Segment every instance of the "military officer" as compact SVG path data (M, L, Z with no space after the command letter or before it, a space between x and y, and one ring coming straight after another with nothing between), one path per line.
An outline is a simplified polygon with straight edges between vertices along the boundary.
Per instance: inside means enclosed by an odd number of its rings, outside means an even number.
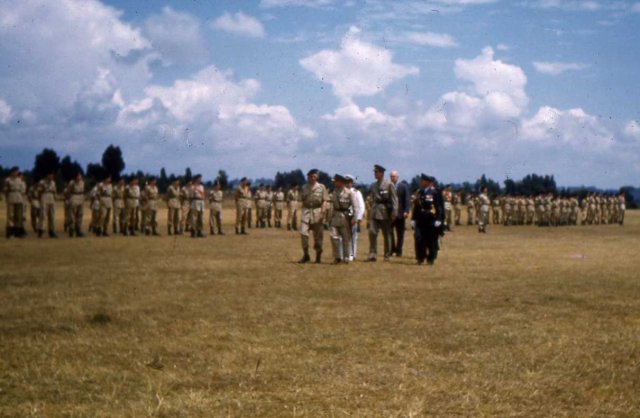
M112 199L113 201L113 206L112 229L113 233L120 233L124 234L125 228L124 229L126 215L124 195L125 191L125 181L123 178L119 178L117 185L113 189Z
M425 174L421 174L420 181L420 189L417 191L412 213L411 222L414 233L416 257L418 266L427 261L428 265L433 265L437 257L438 251L438 239L444 218L444 208L442 194L435 188L435 179Z
M85 186L82 173L78 172L73 180L70 181L68 186L70 195L71 211L71 225L69 229L69 236L73 237L74 233L78 237L83 237L84 235L81 229L84 209L85 191Z
M38 232L39 236L43 236L45 217L47 220L48 233L50 238L57 238L55 231L55 198L57 191L55 180L55 173L51 172L43 179L38 184L38 190L40 201L40 205L41 213L39 221Z
M97 235L101 235L106 237L109 236L108 231L109 222L111 217L111 212L113 209L113 192L112 179L110 175L107 175L104 179L98 186L98 193L100 206L99 213L100 220L98 224Z
M268 194L264 184L260 184L257 191L255 195L256 217L256 227L264 228L267 226L268 206Z
M297 223L299 199L299 193L297 184L293 183L287 193L286 202L287 200L287 230L297 230Z
M130 180L128 185L125 189L125 199L126 217L124 235L136 236L135 227L135 222L136 212L140 203L140 194L139 180L133 176Z
M344 176L337 174L333 177L335 186L331 203L333 207L332 216L329 224L334 260L334 264L344 263L348 263L351 250L351 233L352 227L356 225L356 219L354 215L354 210L358 205L354 192L345 186L346 180Z
M215 181L214 185L214 189L209 192L208 197L209 202L210 206L209 217L210 234L215 235L216 228L219 235L224 235L222 230L221 221L223 198L223 192L219 183Z
M20 237L20 238L24 236L21 231L23 220L23 208L24 202L22 192L22 181L20 177L19 167L11 167L10 174L4 181L3 190L7 206L6 229L6 237L9 238L13 236Z
M452 202L454 210L454 223L456 226L460 226L461 224L462 200L462 195L461 191L458 191L453 194Z
M247 235L246 228L248 220L248 213L251 203L251 192L248 183L247 178L243 177L241 180L239 186L235 189L234 198L236 206L236 214L235 233Z
M145 235L159 236L157 229L158 222L157 221L157 206L159 197L159 193L157 185L157 181L155 177L151 177L144 189L144 195L146 203L146 208L145 213L146 217L145 224Z
M205 192L204 187L201 183L202 176L198 174L193 179L193 185L191 191L191 211L192 215L191 224L192 227L191 232L191 238L197 237L202 238L206 237L203 233L204 224Z
M618 212L617 222L621 227L624 223L624 220L626 208L626 199L624 191L621 191L618 196L617 198Z
M411 205L410 201L411 195L409 184L405 180L399 181L399 174L397 170L390 171L390 180L396 191L398 206L396 217L391 219L390 240L391 238L391 254L395 254L397 257L401 257L403 253L404 236L406 227L406 220L411 210Z
M180 179L174 179L167 189L165 196L168 210L167 217L167 231L168 235L179 235L180 221L180 210L181 206L180 199Z
M482 191L478 197L479 202L480 206L478 220L478 231L481 233L486 233L486 226L489 221L489 213L491 202L488 196L488 190L485 186Z
M190 199L191 193L191 189L193 184L192 180L188 180L182 188L180 194L181 209L180 222L180 230L179 234L183 233L191 230L191 203Z
M282 187L278 187L274 194L273 198L274 214L274 226L281 229L282 225L283 211L285 203L285 195L283 191Z
M318 182L319 171L316 169L311 169L307 174L308 182L302 187L301 196L302 207L301 216L301 225L300 230L303 253L303 256L298 263L306 263L310 261L309 250L309 234L313 234L314 239L315 259L315 263L320 263L323 250L323 235L324 227L323 223L329 199L327 190L325 186Z
M384 243L384 261L388 261L390 254L390 234L391 220L397 218L398 208L398 202L395 188L391 182L384 179L385 168L376 164L374 167L374 176L376 180L370 187L370 195L372 198L371 210L369 218L370 222L369 233L369 255L365 261L371 262L375 262L377 258L377 238L379 231L382 231Z

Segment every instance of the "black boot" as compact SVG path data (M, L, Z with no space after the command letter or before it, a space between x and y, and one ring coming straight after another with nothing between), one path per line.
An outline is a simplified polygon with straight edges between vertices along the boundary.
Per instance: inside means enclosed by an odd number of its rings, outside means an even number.
M242 227L241 230L241 234L244 235L248 235L248 233L246 232L244 227Z
M152 235L155 236L160 236L160 235L157 231L156 227L152 227Z
M290 231L291 229L291 225L289 224L287 224L287 230Z
M103 234L101 234L101 229L96 227L97 228L94 228L95 235L98 237L99 237Z
M55 232L54 230L50 230L48 231L49 237L54 239L58 238L58 237Z
M308 250L304 249L303 252L303 257L297 262L301 264L302 264L310 262L310 258Z
M80 229L78 227L75 232L76 236L79 237L84 237L84 235Z
M135 227L131 227L129 233L130 236L136 236L137 234L135 232Z
M206 237L203 233L202 231L198 230L197 233L197 237L200 238L204 238Z
M322 250L318 250L320 251L316 251L315 263L318 264L322 263L321 262L321 260Z
M42 238L43 237L43 233L44 231L40 229L39 230L38 228L37 233L38 238Z
M222 230L221 227L218 227L218 235L225 235Z
M71 239L73 236L73 232L74 232L73 228L69 226L67 229L68 234Z
M191 238L195 238L196 234L196 231L193 229L191 229Z
M215 232L213 227L210 227L210 235L215 235Z
M235 227L235 233L236 235L240 234L238 227Z

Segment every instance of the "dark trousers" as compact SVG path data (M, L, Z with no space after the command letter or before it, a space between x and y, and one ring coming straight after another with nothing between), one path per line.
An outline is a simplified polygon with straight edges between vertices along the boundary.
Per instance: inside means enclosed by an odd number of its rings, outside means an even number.
M396 218L394 223L392 225L390 234L391 236L391 252L397 255L402 255L403 251L403 246L405 230L405 220L402 216L402 218Z
M433 262L437 258L438 248L438 232L434 226L426 227L422 227L416 226L414 234L416 258L419 262L423 262L425 259L429 262Z

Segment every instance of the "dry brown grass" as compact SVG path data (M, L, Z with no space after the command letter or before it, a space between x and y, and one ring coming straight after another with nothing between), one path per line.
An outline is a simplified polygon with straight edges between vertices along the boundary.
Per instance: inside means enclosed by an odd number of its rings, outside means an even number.
M479 235L472 227L459 227L445 238L443 251L434 268L413 266L411 242L405 258L371 264L359 262L346 266L295 264L300 255L298 235L281 230L250 230L249 238L232 235L202 239L160 237L59 239L0 241L0 416L85 417L334 416L611 417L638 416L640 409L640 292L639 269L640 213L628 213L626 226L547 228L490 226L488 235ZM365 253L368 238L360 236L361 259Z

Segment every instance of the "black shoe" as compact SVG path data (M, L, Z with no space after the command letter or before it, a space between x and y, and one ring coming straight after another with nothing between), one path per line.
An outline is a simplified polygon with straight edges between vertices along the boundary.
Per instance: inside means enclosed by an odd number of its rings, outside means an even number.
M248 235L248 234L243 227L242 229L241 227L241 235Z
M43 237L43 233L44 231L39 229L37 232L37 234L38 238L42 238Z
M106 231L106 229L103 233L102 231L102 236L105 237L109 237L109 235Z
M225 233L220 229L218 229L218 235L225 235Z
M310 257L307 251L305 251L302 258L297 262L301 264L302 264L310 262Z
M342 260L343 259L338 258L334 259L334 260L332 264L337 265L335 264L340 264L344 261Z
M376 262L377 260L376 261L376 256L371 255L365 259L365 262Z
M315 262L316 264L320 264L321 263L321 259L322 251L317 251L316 253Z
M192 237L190 238L195 238L196 236L196 231L192 229L191 232L190 236Z
M205 235L201 232L203 231L198 231L197 233L197 237L200 238L205 238Z
M434 264L434 260L428 260L427 263L429 266L433 266Z
M80 237L84 237L84 233L82 233L82 231L78 229L77 231L76 229L76 236L82 238Z
M50 238L55 239L59 238L58 237L55 232L56 231L50 230L48 233Z
M235 230L235 234L237 235L240 234L239 230L236 226Z

